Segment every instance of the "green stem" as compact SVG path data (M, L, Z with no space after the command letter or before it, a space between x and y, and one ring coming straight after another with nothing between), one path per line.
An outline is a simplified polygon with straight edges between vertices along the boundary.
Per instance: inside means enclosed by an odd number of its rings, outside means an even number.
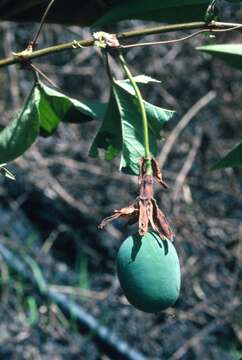
M117 38L120 40L136 37L145 36L155 34L169 33L169 32L189 30L200 29L207 29L208 31L217 30L219 29L224 30L241 25L241 24L235 23L213 22L209 24L203 21L201 22L196 22L180 24L176 24L159 26L151 28L137 29L126 32L116 34ZM33 60L33 59L68 50L74 50L72 42L65 43L53 46L38 50L28 54L25 54L24 59L25 60ZM23 60L21 57L12 56L5 59L0 60L0 68L6 66L22 62ZM89 39L77 41L80 47L88 47L94 45L94 38Z
M120 49L119 51L119 60L135 92L138 102L138 104L140 111L142 119L143 129L143 136L145 152L146 166L146 173L148 174L152 174L151 164L151 160L149 142L149 133L147 116L143 99L140 91L139 88L130 71L127 63Z

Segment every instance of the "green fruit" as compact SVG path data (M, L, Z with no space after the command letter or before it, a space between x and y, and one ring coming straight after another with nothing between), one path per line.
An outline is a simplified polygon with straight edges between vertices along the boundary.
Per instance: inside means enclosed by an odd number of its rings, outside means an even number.
M162 240L155 232L149 232L143 237L136 234L127 238L122 244L118 252L117 259L117 273L122 288L129 302L138 309L145 312L154 313L158 312L167 308L174 304L179 295L181 278L179 261L177 253L172 243L168 240Z

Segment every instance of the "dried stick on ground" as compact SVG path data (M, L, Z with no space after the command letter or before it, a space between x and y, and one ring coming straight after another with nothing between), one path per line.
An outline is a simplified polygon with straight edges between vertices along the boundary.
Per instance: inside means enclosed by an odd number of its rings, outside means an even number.
M220 319L215 319L215 320L211 322L206 326L203 329L188 340L174 353L170 359L171 360L177 360L182 359L182 358L187 352L191 347L196 347L202 339L204 339L209 334L215 330L220 326L221 326L222 322Z
M84 202L78 199L74 198L74 196L64 188L58 180L54 177L52 175L48 167L49 165L48 160L43 157L35 145L33 148L32 154L38 165L38 167L42 167L45 171L45 179L44 186L49 188L53 190L56 194L70 206L74 208L84 215L88 214L89 220L93 215L93 214L97 213L98 209L93 207L91 210ZM28 165L25 165L24 159L20 159L19 164L23 167ZM43 183L39 188L43 189ZM35 184L38 185L38 183L36 180Z
M214 91L209 91L208 93L195 103L179 122L177 125L170 134L165 143L163 147L159 157L158 160L161 170L162 169L171 150L178 137L180 134L194 117L196 116L198 112L216 97L216 92Z
M177 200L180 193L183 185L188 174L194 162L197 153L200 146L202 137L202 133L201 129L199 129L193 141L193 143L185 162L181 170L176 179L176 181L173 192L172 191L172 196L173 202Z

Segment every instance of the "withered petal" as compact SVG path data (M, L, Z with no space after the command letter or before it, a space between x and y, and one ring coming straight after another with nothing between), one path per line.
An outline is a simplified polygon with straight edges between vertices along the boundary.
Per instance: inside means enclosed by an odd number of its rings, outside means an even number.
M110 216L102 220L102 221L98 227L98 228L102 229L106 224L112 221L121 217L122 218L132 218L132 216L136 216L138 210L135 206L135 204L133 204L128 207L125 207L118 210L114 210L114 213Z
M150 200L146 200L146 208L147 216L149 221L153 219L153 205L152 200L148 199Z
M157 227L154 221L154 210L153 203L154 202L150 201L148 206L147 209L148 216L149 222L153 230L158 233L161 238L164 236L163 232L161 233L160 229Z
M170 240L173 241L174 237L174 233L171 228L164 214L159 208L154 198L153 201L153 206L154 212L153 219L155 226L160 234L164 235L166 237Z
M148 229L149 220L148 218L146 205L144 201L140 200L139 203L139 232L140 236L144 236L147 233Z
M165 237L164 236L163 228L162 230L158 227L157 226L154 221L154 217L153 204L152 205L152 212L149 217L149 221L151 226L154 231L158 233L161 238Z
M153 176L164 188L168 188L167 184L164 182L158 163L155 159L151 159L153 175L146 174L146 164L145 159L143 156L140 160L139 191L139 195L131 205L114 211L112 215L104 219L98 227L102 229L107 223L119 218L124 218L128 220L127 225L130 225L138 222L140 236L144 236L148 231L151 226L153 230L158 233L161 238L165 237L172 241L174 237L174 234L163 212L159 208L153 196Z
M151 201L149 201L149 203L147 207L147 211L148 217L150 224L154 231L158 232L158 228L157 230L155 223L154 225L153 215L154 216L153 206L153 202Z
M144 175L141 182L139 191L139 195L140 199L152 199L154 194L153 191L153 176L151 175Z
M162 175L158 162L153 158L152 157L151 162L153 173L153 175L157 181L163 188L168 189L168 185L165 182L162 177Z

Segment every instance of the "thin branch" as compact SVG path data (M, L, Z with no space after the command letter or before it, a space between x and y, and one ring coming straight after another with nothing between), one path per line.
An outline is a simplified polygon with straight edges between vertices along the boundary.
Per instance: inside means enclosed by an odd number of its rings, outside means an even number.
M196 36L200 34L205 33L209 31L211 32L214 30L210 30L204 29L202 30L200 30L189 35L181 38L169 40L160 41L150 42L138 43L125 45L121 45L122 48L132 48L142 46L162 45L172 44L184 41Z
M133 30L116 34L117 38L120 40L124 40L130 38L150 35L173 32L176 31L192 30L199 29L208 31L221 30L229 30L229 31L237 29L242 26L242 24L234 23L214 22L214 21L209 24L203 21L201 22L197 22L178 24L158 26L157 27ZM94 41L93 37L88 39L83 39L78 41L74 41L61 44L49 47L39 50L27 53L24 54L24 60L33 60L33 59L68 50L73 50L80 47L88 47L94 45ZM23 57L15 55L5 59L0 60L0 67L8 66L14 64L23 62ZM74 43L78 43L80 45L75 48Z
M195 103L183 117L179 122L177 125L170 134L166 141L166 142L163 147L160 155L158 159L158 160L161 170L164 165L167 158L176 140L180 134L190 122L197 114L197 113L216 97L216 92L214 91L210 91Z
M162 45L172 44L182 42L199 35L204 33L208 33L208 32L212 34L218 32L225 32L232 31L238 29L242 27L242 25L238 25L231 28L225 29L205 29L197 31L187 36L176 39L160 41L150 42L138 43L125 45L121 45L122 48L130 48L142 46Z
M48 5L41 19L39 27L37 32L31 44L32 44L33 48L34 49L37 43L38 38L40 34L44 24L47 16L51 8L55 1L56 0L51 0Z
M27 65L31 68L37 73L43 77L46 81L50 83L53 87L58 88L58 86L44 73L35 65L31 63L30 63Z
M103 57L105 64L106 70L110 84L111 82L111 85L114 80L113 75L112 75L110 67L109 62L108 52L105 50L101 53L103 53Z
M202 341L202 339L206 338L210 334L216 330L218 328L223 325L223 321L219 318L213 320L204 327L190 338L186 341L184 343L171 357L170 360L178 360L182 358L188 351L191 347L194 347Z
M85 218L86 214L88 214L89 218L89 219L93 218L93 214L97 213L97 208L92 208L91 212L90 209L83 201L80 201L76 198L62 186L62 184L53 176L52 176L51 172L48 167L48 160L47 162L45 158L43 158L41 154L38 150L36 146L35 147L35 151L32 152L34 158L40 166L42 166L45 170L46 178L45 180L47 185L50 186L53 191L63 200L70 206L79 211Z
M187 177L189 172L191 169L198 151L201 143L202 136L202 132L203 131L199 130L198 131L194 138L192 146L188 154L186 161L185 161L183 166L177 177L175 185L172 194L172 198L174 202L178 199L179 195Z

